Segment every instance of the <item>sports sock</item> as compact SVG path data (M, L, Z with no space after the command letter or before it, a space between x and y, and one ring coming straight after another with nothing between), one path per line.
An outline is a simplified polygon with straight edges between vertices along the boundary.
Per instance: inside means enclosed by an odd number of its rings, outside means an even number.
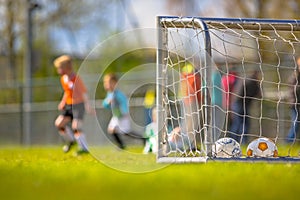
M119 133L114 132L113 134L112 134L119 147L119 148L124 149L125 147L125 146L119 134Z
M88 147L85 136L83 133L77 133L75 136L77 142L80 149L81 150L88 151Z
M66 142L70 143L75 141L74 135L70 127L67 126L65 127L64 128L59 130L59 134L61 135L65 142Z

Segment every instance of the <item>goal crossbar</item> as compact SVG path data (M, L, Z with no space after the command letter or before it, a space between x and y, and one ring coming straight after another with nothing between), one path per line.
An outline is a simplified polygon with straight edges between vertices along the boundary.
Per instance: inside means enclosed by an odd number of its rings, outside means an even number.
M203 23L208 24L220 29L227 28L237 29L252 30L289 30L300 31L300 20L286 20L264 19L259 19L241 18L235 19L237 18L214 18L192 17L158 17L160 24L170 28L174 27L179 28L203 28Z

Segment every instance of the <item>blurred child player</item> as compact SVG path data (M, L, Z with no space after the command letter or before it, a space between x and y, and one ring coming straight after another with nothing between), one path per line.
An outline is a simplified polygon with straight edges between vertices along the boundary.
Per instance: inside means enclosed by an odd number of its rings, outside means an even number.
M57 70L58 74L61 76L60 80L64 93L62 98L57 108L62 112L55 121L55 125L58 129L59 133L62 137L66 143L63 147L63 151L66 153L70 151L71 148L76 140L79 147L77 154L87 153L88 149L86 141L85 136L82 131L82 127L84 114L86 109L90 110L88 102L87 91L85 86L80 78L73 70L71 57L67 55L63 55L54 60L54 65ZM71 129L67 124L71 122Z
M158 130L157 123L156 112L156 108L153 108L152 111L152 122L146 126L145 134L146 136L146 143L144 148L143 153L146 154L150 152L155 153L158 151L157 142L157 136Z
M104 100L103 101L103 107L107 109L111 109L112 111L112 115L113 115L110 121L107 129L108 133L112 135L117 143L117 144L120 149L124 149L126 147L125 146L120 134L127 134L131 131L130 120L128 102L127 98L124 93L119 90L116 88L118 80L116 75L114 74L108 74L104 76L103 82L104 88L107 92L107 94Z

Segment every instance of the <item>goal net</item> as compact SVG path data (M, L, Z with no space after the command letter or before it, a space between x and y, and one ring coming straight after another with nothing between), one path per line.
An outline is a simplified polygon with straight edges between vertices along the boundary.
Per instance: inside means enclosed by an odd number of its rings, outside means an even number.
M294 20L238 19L162 17L157 17L158 35L157 66L157 112L159 149L158 154L158 162L205 162L209 159L215 159L219 158L245 160L250 159L247 153L248 146L254 139L266 137L276 145L277 149L276 156L265 156L263 152L251 159L290 160L296 160L299 155L299 138L297 134L300 117L299 109L300 97L300 92L298 88L298 71L297 58L300 53L300 21ZM216 143L220 138L233 138L239 145L242 153L238 156L225 152L229 155L217 156ZM233 147L229 145L224 145L221 150L230 151ZM272 150L268 145L263 149L257 149L257 151Z

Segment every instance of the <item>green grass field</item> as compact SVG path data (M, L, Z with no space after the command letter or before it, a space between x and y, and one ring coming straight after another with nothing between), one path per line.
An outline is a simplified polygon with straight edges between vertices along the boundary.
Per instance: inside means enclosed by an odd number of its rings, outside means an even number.
M124 199L207 199L299 199L300 164L278 163L263 163L211 162L204 164L176 164L164 165L155 163L155 157L151 155L141 157L137 156L127 156L115 150L100 149L97 153L111 161L108 165L99 161L90 155L75 157L71 154L62 154L61 147L32 147L28 148L14 147L0 147L0 199ZM133 169L139 167L143 168L154 169L144 173L135 173L123 172L127 169ZM116 169L126 169L121 171Z

